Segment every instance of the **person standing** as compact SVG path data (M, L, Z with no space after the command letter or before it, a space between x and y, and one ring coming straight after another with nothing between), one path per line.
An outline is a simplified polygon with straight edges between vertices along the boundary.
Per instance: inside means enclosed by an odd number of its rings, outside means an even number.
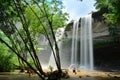
M73 67L73 70L72 70L74 74L77 74L76 69L77 68Z

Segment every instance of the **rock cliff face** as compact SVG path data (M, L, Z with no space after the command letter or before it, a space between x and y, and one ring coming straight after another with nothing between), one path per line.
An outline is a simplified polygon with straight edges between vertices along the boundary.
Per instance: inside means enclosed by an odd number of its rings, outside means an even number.
M93 14L92 23L93 36L94 50L94 59L95 69L101 70L112 71L119 71L120 67L120 63L119 65L120 59L119 60L120 54L120 46L119 48L120 43L118 42L117 44L113 42L111 42L111 38L112 38L110 35L108 25L103 21L105 20L96 19L99 17L97 13L97 17L95 14ZM66 38L70 41L73 39L71 39L72 37L73 22L72 22L68 24L65 31ZM69 44L68 48L72 48L71 47ZM118 35L118 38L120 41L119 37ZM71 53L70 50L69 53ZM71 55L68 56L71 57ZM72 43L68 43L70 44ZM101 15L100 16L101 18ZM80 34L79 35L80 37Z
M64 35L65 39L64 41L63 39L61 50L62 50L61 53L61 59L62 67L65 68L69 67L71 64L71 56L72 50L71 52L72 46L72 40L73 36L72 38L73 34L73 31L72 33L73 29L73 22L74 21L70 22L67 26L65 30L65 37ZM109 36L108 28L105 22L104 21L100 21L96 19L92 18L92 25L93 39L93 43L96 43L96 41L102 41L107 39L108 37L106 36ZM78 45L77 48L78 46L77 53L79 54L80 52L80 37L81 29L80 31L81 25L80 27L81 23L81 20L79 20L79 24L78 35L78 39L79 37L77 44ZM77 61L80 61L80 57L80 54L79 56L78 54L78 58L79 60ZM79 62L78 64L80 64Z
M95 19L98 17L93 17L92 19L92 23L93 37L94 56L95 69L99 69L98 68L101 70L107 70L111 71L116 69L116 70L120 69L118 67L120 67L120 65L117 63L120 62L119 57L118 59L118 55L120 58L120 48L117 46L120 44L115 45L113 44L115 43L111 42L111 37L109 31L108 26L104 21L104 20ZM71 49L72 43L72 32L73 26L73 22L74 21L70 22L67 26L65 30L65 39L67 40L63 40L65 41L61 44L63 45L62 48L63 51L61 51L65 54L61 54L62 59L61 61L63 65L63 61L65 65L66 63L66 65L62 67L69 67L71 60L71 51L72 47ZM80 44L80 41L78 41L78 44ZM77 47L79 47L79 51L78 52L80 51L80 46ZM111 58L111 60L113 61L109 62ZM79 28L79 32L80 34L80 30ZM80 39L80 35L79 33L79 37ZM109 60L106 59L109 58ZM78 24L80 25L80 23ZM80 26L78 27L80 28ZM114 65L113 63L114 61ZM114 67L115 65L116 67ZM67 56L69 57L66 57Z
M94 19L93 20L92 25L93 29L92 27L93 31L93 39L100 37L106 36L109 35L108 28L106 24L104 24L106 23L102 21L98 21Z

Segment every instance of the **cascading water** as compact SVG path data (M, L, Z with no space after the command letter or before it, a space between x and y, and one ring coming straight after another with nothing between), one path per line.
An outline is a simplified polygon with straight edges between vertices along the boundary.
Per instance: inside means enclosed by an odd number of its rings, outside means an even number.
M80 41L81 45L80 43L81 46L81 49L79 50L81 50L80 54L81 52L80 59L80 64L81 68L88 69L89 70L93 70L93 48L92 33L92 20L91 15L91 14L84 17L81 18L81 31L80 29L81 33L81 36L80 34L81 38L81 43Z
M59 50L59 53L61 53L61 44L62 40L61 39L63 38L64 32L64 28L58 28L55 35L58 46ZM54 67L55 70L56 66L55 60L53 54L53 53L52 51L50 57L49 61L48 66L50 66ZM54 53L55 51L55 46L53 45Z
M72 51L71 56L71 64L70 68L72 68L74 65L74 67L78 65L78 60L77 62L78 58L77 60L78 56L77 58L78 51L77 53L78 49L78 43L77 45L78 41L78 32L79 20L77 21L75 21L73 25L73 29L72 40L72 46L71 53Z
M70 68L74 66L74 67L78 67L80 64L80 68L86 69L89 70L93 70L93 50L92 35L92 21L91 14L84 17L81 17L81 21L80 32L79 34L81 35L78 35L79 29L78 31L79 27L79 20L74 22L73 26L73 30L72 43L71 60L71 64ZM80 39L80 51L78 51L79 46L78 43L79 40L77 39ZM79 56L81 57L78 57Z

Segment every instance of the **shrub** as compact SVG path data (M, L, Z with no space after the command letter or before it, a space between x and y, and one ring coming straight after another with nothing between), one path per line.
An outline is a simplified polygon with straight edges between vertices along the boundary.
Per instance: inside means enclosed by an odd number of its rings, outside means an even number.
M15 67L16 66L12 63L14 63L13 60L14 62L13 58L14 56L5 45L0 43L0 72L6 72L13 71Z
M51 66L49 66L48 69L52 72L54 68Z

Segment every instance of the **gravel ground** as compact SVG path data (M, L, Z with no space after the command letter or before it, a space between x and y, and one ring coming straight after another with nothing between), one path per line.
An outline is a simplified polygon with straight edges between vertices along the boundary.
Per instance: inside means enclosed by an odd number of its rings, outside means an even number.
M120 80L120 73L116 72L107 72L93 71L89 71L81 70L77 72L77 74L72 73L71 69L70 71L69 69L68 73L70 77L71 78L65 79L60 79L63 80ZM38 76L35 74L29 77L29 75L25 73L12 72L12 73L7 72L1 73L0 71L0 80L40 80Z

